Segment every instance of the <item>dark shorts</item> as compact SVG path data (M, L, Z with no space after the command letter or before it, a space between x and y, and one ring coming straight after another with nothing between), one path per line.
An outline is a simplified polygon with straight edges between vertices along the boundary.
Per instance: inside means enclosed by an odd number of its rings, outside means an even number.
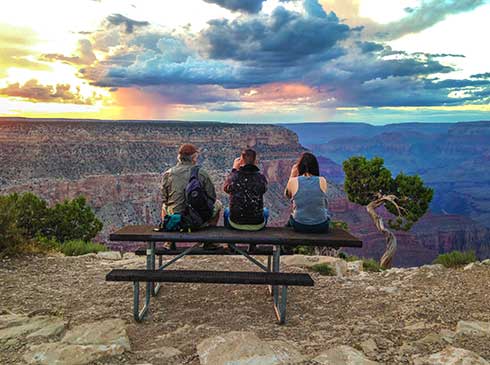
M291 216L289 220L287 225L294 228L293 229L297 232L306 233L327 233L329 230L329 226L330 220L328 220L322 223L313 225L308 225L300 223L294 220L292 216Z

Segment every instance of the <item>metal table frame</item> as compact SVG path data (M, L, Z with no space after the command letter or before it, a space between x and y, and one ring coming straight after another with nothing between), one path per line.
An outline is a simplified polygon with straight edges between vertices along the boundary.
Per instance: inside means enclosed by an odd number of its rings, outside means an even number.
M134 318L137 322L141 322L146 316L150 307L151 296L156 296L160 290L161 284L159 283L155 285L153 282L146 282L145 303L140 311L139 294L139 281L133 281L133 314ZM162 264L162 256L159 254L158 268L156 268L155 241L147 241L146 260L146 270L163 270L192 252L195 249L199 247L202 243L198 242L170 260ZM281 245L273 245L273 256L268 256L267 267L265 265L245 251L239 248L234 244L227 244L232 250L247 258L251 262L264 271L269 272L279 272L280 268L280 261ZM268 290L273 299L273 305L275 314L277 319L280 324L284 324L286 316L287 285L278 286L274 285L268 286Z

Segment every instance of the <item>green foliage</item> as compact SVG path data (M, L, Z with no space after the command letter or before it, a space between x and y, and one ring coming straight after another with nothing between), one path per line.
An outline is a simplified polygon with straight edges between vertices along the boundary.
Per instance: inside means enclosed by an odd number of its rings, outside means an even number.
M314 246L295 246L293 249L294 254L307 255L314 255Z
M86 241L93 239L102 228L102 223L97 218L91 208L87 205L84 197L80 196L72 200L66 200L62 203L57 203L49 212L47 224L48 228L45 234L48 237L54 237L58 241L62 243L66 241L79 239Z
M15 199L11 196L0 196L0 256L15 253L22 249L24 239L22 235L22 230L17 225L17 213L15 207Z
M50 208L44 200L31 193L18 194L14 193L9 195L0 196L0 255L24 252L43 252L61 249L59 244L69 240L80 239L86 241L93 239L102 228L102 224L97 218L90 207L86 205L86 198L80 197L71 200L67 200Z
M394 204L386 200L383 203L387 210L391 213L397 217L388 221L389 227L399 230L409 230L415 222L426 213L433 196L433 190L425 185L420 177L416 175L410 176L401 173L393 179L391 173L387 168L383 166L384 160L378 157L368 160L364 157L360 156L355 156L343 162L343 168L346 176L344 186L346 192L350 201L360 204L365 206L381 197L391 195L395 196L395 201L399 208L399 211Z
M330 229L335 228L339 228L344 230L348 230L348 226L347 222L341 221L330 221L329 226Z
M447 268L463 266L473 262L478 261L474 251L468 251L464 252L458 251L453 251L448 253L439 255L433 262L435 264L440 264Z
M369 272L377 272L381 271L381 268L379 264L376 260L372 259L362 259L363 265L363 270Z
M71 240L64 243L61 247L61 251L67 256L76 256L83 255L89 253L95 253L103 251L107 251L107 249L104 245L85 241L81 240Z
M360 258L354 255L348 255L345 253L344 252L340 252L338 256L340 258L348 262L351 262L361 260Z
M312 272L313 271L319 273L320 275L331 276L335 276L336 274L334 267L333 269L329 264L323 263L319 263L321 264L316 264L314 265L310 268Z
M345 173L345 177L344 188L350 201L365 206L376 199L378 193L385 195L390 194L393 190L393 181L391 173L387 168L383 166L384 162L382 158L376 157L369 161L365 157L359 156L355 156L343 162L343 169Z
M49 210L45 201L32 193L28 192L20 195L15 193L11 195L13 201L15 206L16 218L16 224L23 231L23 236L29 239L33 238L41 232L46 227L46 223Z

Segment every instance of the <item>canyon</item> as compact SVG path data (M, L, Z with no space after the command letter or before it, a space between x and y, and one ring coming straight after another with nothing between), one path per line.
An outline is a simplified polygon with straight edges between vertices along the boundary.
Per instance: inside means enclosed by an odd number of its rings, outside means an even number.
M12 118L0 118L0 193L32 191L52 203L84 194L105 226L97 240L106 242L109 233L126 224L158 224L160 208L159 187L162 172L175 163L178 146L186 141L196 144L201 151L199 163L212 175L220 200L227 205L227 196L222 191L223 182L241 148L249 146L257 150L261 169L269 181L269 189L265 197L265 204L271 208L271 225L284 225L289 214L290 204L282 195L291 167L301 152L305 150L296 133L282 126L172 121L159 122L135 121L57 120ZM441 214L432 212L428 214L407 233L399 232L399 251L395 260L396 266L415 266L431 262L438 254L456 249L474 249L481 259L490 256L490 232L487 227L462 214ZM384 248L383 236L376 231L364 208L348 202L342 188L342 170L334 154L319 158L322 172L329 180L329 200L334 219L347 222L351 232L364 240L364 248L350 252L362 256L379 258Z

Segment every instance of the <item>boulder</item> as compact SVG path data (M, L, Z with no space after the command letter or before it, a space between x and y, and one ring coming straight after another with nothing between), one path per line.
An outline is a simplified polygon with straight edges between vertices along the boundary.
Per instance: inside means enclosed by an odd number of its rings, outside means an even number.
M313 256L305 255L292 255L281 258L281 262L286 265L291 266L310 268L317 264L327 264L336 270L336 275L342 277L346 275L348 269L346 261L339 258L329 256L311 255Z
M111 260L121 260L122 258L122 256L120 252L118 251L103 251L97 253L97 257L102 259Z
M459 321L456 328L456 334L465 334L481 336L490 336L490 322L476 321Z
M440 352L424 357L414 357L413 360L414 365L448 365L452 364L456 365L488 365L489 363L484 359L477 354L473 352L460 348L456 348L449 345L447 348Z
M348 262L347 263L347 268L348 272L354 274L358 274L363 271L363 262L360 260L356 260L358 261Z
M490 266L490 259L486 259L482 261L481 264L485 265Z
M240 365L264 365L287 364L293 364L306 361L306 358L293 346L289 343L284 341L264 341L259 338L252 332L241 332L235 331L222 335L216 336L206 339L197 345L197 351L201 365L223 365L227 364Z
M3 327L0 331L0 342L20 337L42 337L46 338L60 334L65 329L65 322L59 318L50 316L36 316L32 317L13 315L6 315L4 316L0 316L0 328Z
M341 345L330 349L322 353L313 359L315 361L323 365L375 365L379 363L368 359L363 353L349 346Z
M50 365L83 365L91 362L106 356L112 356L120 354L124 352L124 349L115 345L75 345L60 343L46 343L44 344L31 346L24 356L24 360L29 364Z
M110 319L108 320L92 323L83 324L67 332L60 342L51 343L47 343L31 346L28 351L24 354L24 360L30 364L50 364L83 365L103 357L121 354L125 351L130 349L130 344L126 332L124 321L118 319L114 320Z
M98 322L82 324L67 332L61 341L62 343L85 345L116 345L120 346L126 350L130 350L130 344L126 332L125 322L120 319L110 319Z

